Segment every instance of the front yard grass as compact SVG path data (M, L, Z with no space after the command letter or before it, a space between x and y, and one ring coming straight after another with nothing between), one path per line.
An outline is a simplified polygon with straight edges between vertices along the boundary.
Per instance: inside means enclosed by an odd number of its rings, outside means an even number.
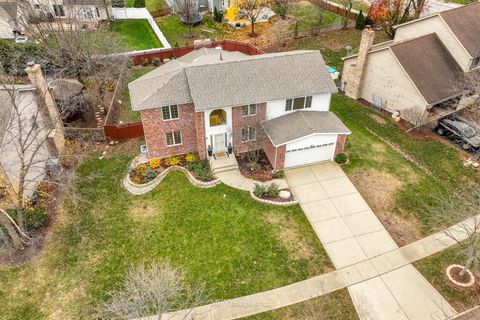
M110 155L99 161L98 155L84 161L78 170L72 195L68 198L56 219L50 241L40 257L25 265L12 268L0 267L0 281L1 319L41 319L45 318L74 319L94 318L95 305L107 298L107 292L122 282L127 269L131 266L153 261L168 260L185 270L188 282L194 285L204 281L210 299L228 299L278 287L332 270L332 264L299 206L277 207L261 204L253 200L248 193L222 185L209 189L194 188L182 172L171 172L158 187L146 195L132 197L120 184L126 172L131 155Z
M423 275L447 300L456 310L460 312L472 308L480 303L480 291L478 291L478 285L475 285L468 290L455 288L451 286L447 283L445 271L448 266L452 264L458 264L463 265L467 257L460 253L459 247L463 244L459 244L434 255L414 263L415 266Z
M145 3L146 7L149 12L154 12L167 7L166 1L164 0L146 0ZM127 2L127 6L129 7L133 7L134 5L135 0L128 0Z
M127 51L142 50L156 48L161 48L162 44L150 26L147 20L138 20L119 20L112 22L112 30L119 38L121 42Z
M354 306L347 289L342 289L320 297L316 298L290 306L244 318L244 320L289 320L293 319L302 320L318 319L327 320L354 320L359 319Z
M441 225L422 209L428 206L434 208L438 203L437 197L442 193L449 194L459 188L469 185L473 188L478 188L480 180L479 173L472 168L463 166L464 155L452 146L428 136L426 138L407 134L389 118L342 95L334 95L332 99L332 109L352 131L352 135L348 138L345 151L351 161L344 168L350 178L400 246L447 226Z

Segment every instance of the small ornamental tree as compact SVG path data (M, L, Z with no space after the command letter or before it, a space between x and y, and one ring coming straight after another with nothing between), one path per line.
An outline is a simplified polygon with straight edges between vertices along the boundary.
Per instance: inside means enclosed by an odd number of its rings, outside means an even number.
M356 22L356 26L355 26L357 30L363 30L365 26L365 18L361 9L359 13L357 16Z

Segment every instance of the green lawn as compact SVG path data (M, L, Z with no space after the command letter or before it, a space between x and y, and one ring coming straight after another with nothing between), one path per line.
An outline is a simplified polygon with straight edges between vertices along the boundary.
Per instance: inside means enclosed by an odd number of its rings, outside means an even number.
M322 26L329 25L333 23L338 20L339 16L326 10L322 9L315 5L311 4L307 2L301 2L299 3L295 3L289 4L288 15L291 15L297 18L299 23L298 31L321 28ZM290 27L293 31L294 26Z
M416 138L408 135L389 118L342 95L333 95L331 108L351 130L352 134L347 140L346 149L350 162L344 168L357 187L397 241L404 244L445 226L440 224L422 210L426 205L434 208L438 203L436 198L440 192L447 194L460 187L470 184L474 188L479 186L480 177L472 168L464 167L461 153L452 146L431 138Z
M153 192L140 196L132 196L120 185L131 156L110 155L99 161L97 155L80 165L75 182L75 196L65 201L64 210L56 217L52 236L41 257L25 265L13 268L0 267L0 299L2 303L0 319L93 319L96 304L107 298L107 291L121 283L128 267L145 262L168 260L184 269L191 285L205 280L208 295L212 299L227 299L278 287L332 270L332 264L299 206L277 207L260 204L252 199L248 193L222 185L209 189L194 188L182 172L171 172Z
M112 31L118 36L126 50L130 51L157 48L161 48L162 44L150 26L147 20L117 20L112 23Z
M148 11L153 12L161 9L167 7L165 0L146 0L146 7ZM133 7L134 5L134 0L128 0L127 5L129 7Z
M358 319L357 313L350 297L347 289L342 289L321 297L313 299L287 307L245 318L242 319L247 320L311 320L315 319L330 320L354 320Z
M343 68L343 62L341 58L347 55L346 46L349 45L353 48L352 53L357 52L360 43L361 35L361 31L354 29L349 29L347 30L343 30L332 32L327 32L315 37L308 37L292 41L288 43L288 50L320 50L325 60L328 65L334 67L341 72ZM375 43L386 41L387 39L385 32L381 31L376 33L375 38Z
M131 76L130 77L125 84L125 86L123 89L122 101L122 105L119 109L116 118L117 124L119 121L128 122L133 122L141 120L141 113L138 111L132 111L131 106L130 96L128 88L128 83L129 83L151 71L155 69L155 67L151 67L149 66L145 67L141 66L136 66L138 67L133 67Z
M419 261L414 264L417 268L424 276L447 300L457 311L463 311L472 308L480 303L480 292L475 292L475 286L470 291L460 290L449 285L446 280L445 271L448 266L452 264L457 264L464 265L467 257L459 254L459 244L437 254Z
M162 32L172 46L173 47L180 46L180 47L192 44L194 39L197 39L201 36L212 39L214 38L221 39L227 27L219 23L216 23L210 16L204 16L204 20L201 24L192 27L193 39L189 35L189 27L182 23L179 16L175 14L172 14L167 16L157 19L157 23L162 31Z

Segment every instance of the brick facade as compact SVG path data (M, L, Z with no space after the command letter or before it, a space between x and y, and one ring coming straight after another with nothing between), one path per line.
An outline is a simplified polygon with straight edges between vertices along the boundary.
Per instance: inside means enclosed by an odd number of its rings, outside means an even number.
M276 148L268 137L265 137L262 141L262 148L264 151L268 159L274 168L274 170L282 170L284 167L285 159L286 145L282 145L282 146Z
M249 151L249 147L248 143L242 143L241 134L241 129L248 126L257 128L257 139L262 140L264 135L263 130L260 125L261 121L265 120L266 112L266 103L258 103L257 106L257 111L256 115L242 117L242 107L232 107L232 121L233 147L236 154L245 152Z
M203 118L203 114L198 116L194 108L193 104L185 104L183 105L178 105L179 119L173 120L163 121L161 108L154 109L150 109L142 111L142 119L146 141L148 148L148 156L151 158L161 158L193 152L199 151L197 146L198 142L197 135L197 129L198 117ZM166 142L165 133L175 131L180 131L182 136L182 145L167 147ZM204 147L202 152L205 152Z
M346 140L347 135L339 135L337 136L337 140L334 157L338 155L338 154L343 152L344 151L344 147Z
M197 151L198 153L200 158L203 159L207 157L205 145L205 127L204 116L204 112L196 112L195 117L196 135Z

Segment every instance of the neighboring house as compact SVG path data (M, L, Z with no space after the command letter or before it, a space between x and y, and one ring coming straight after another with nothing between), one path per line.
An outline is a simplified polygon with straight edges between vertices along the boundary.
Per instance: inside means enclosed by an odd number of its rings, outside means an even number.
M112 9L111 0L30 0L34 13L38 17L45 17L63 19L76 19L83 22L96 22L108 20L112 17Z
M129 88L133 110L141 112L149 158L162 158L196 151L202 159L207 157L207 153L224 154L230 145L236 154L251 151L252 146L263 149L275 170L323 161L329 161L344 148L345 136L351 133L329 109L331 96L337 90L319 51L296 51L248 56L238 52L230 52L219 49L202 48L169 62L129 84Z
M398 112L401 117L415 124L425 123L466 107L478 99L480 83L480 2L442 12L397 26L395 38L391 41L373 45L374 32L367 29L363 30L359 53L344 58L344 69L342 84L346 95L356 99L360 98L390 112Z
M24 161L31 166L26 176L26 189L25 196L30 196L39 182L43 180L46 174L47 164L49 160L57 157L63 150L64 141L63 126L58 120L59 116L52 98L47 88L45 80L38 65L31 65L26 70L30 78L31 84L27 85L20 85L0 84L0 184L10 184L6 186L0 185L1 189L17 188L20 175L20 154L27 160L31 157L31 161Z
M17 34L19 25L18 26L18 21L19 15L17 3L12 1L0 1L0 39L15 39Z

